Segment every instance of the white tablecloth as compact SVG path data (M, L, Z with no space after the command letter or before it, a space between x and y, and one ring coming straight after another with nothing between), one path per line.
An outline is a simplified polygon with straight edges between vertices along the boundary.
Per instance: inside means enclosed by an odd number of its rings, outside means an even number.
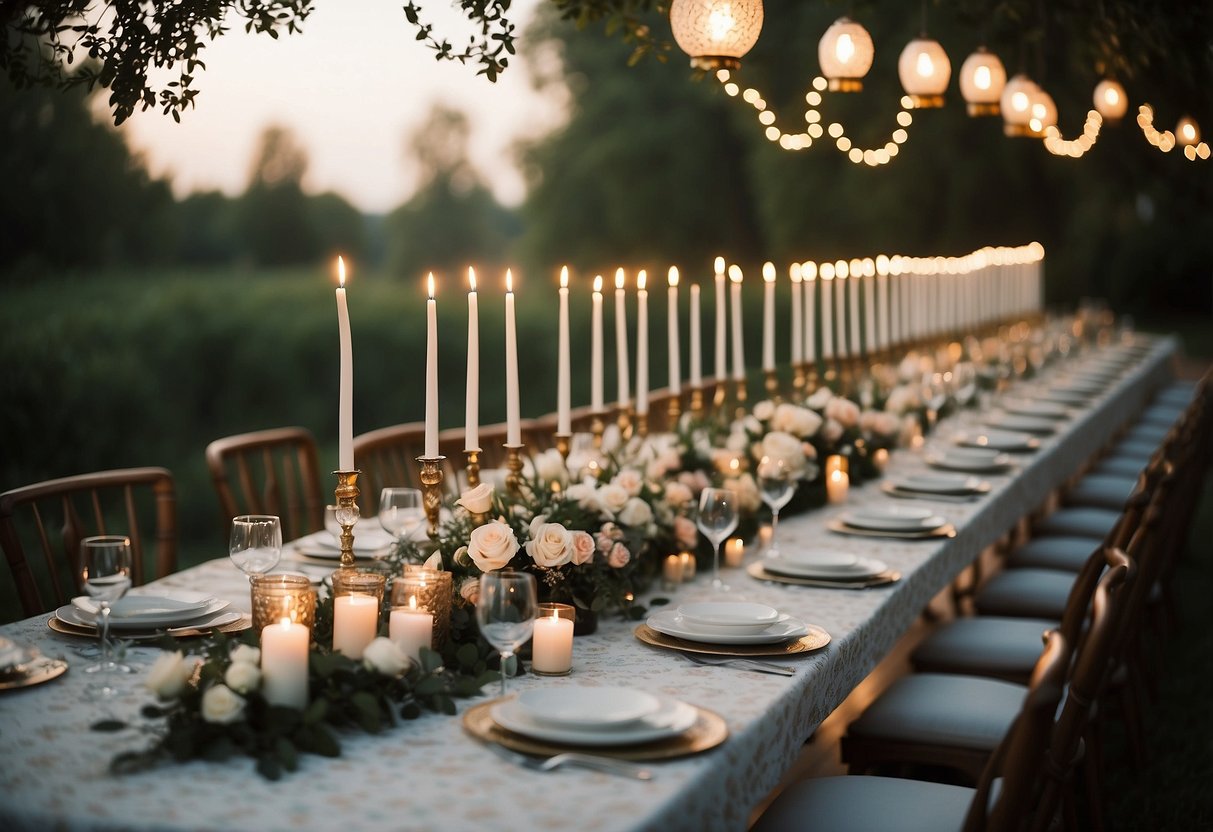
M1 633L72 661L73 669L52 684L0 694L0 829L166 829L489 830L493 829L672 830L742 829L753 806L776 784L811 732L878 663L932 597L981 551L1062 482L1113 435L1167 378L1174 341L1159 338L1141 361L1086 410L1008 475L991 477L993 492L976 503L937 505L960 531L953 540L887 541L832 535L823 524L841 509L827 509L784 520L779 529L782 547L815 544L879 557L903 574L896 585L858 592L760 584L734 569L727 579L747 597L770 604L826 628L833 638L828 648L804 658L784 660L799 671L789 678L691 664L675 654L648 647L630 636L633 625L604 619L597 634L576 639L573 675L559 679L527 677L511 681L514 691L534 686L626 685L666 694L715 710L726 718L731 734L724 746L695 757L656 764L656 778L647 784L576 769L546 775L522 769L491 755L461 730L460 719L430 714L378 736L345 734L341 759L302 756L300 770L273 784L260 778L245 757L222 763L167 764L150 772L119 777L107 773L108 762L117 751L143 747L149 738L136 727L110 735L88 729L106 711L86 696L79 641L53 634L44 615L0 628ZM248 610L246 579L224 558L167 577L162 585L211 591ZM138 708L151 699L135 675L122 678L120 695L107 707L139 727ZM852 491L849 507L888 500L871 484ZM918 453L899 451L890 470L908 472L924 466ZM147 668L156 651L139 647L131 657ZM676 598L707 591L703 575Z

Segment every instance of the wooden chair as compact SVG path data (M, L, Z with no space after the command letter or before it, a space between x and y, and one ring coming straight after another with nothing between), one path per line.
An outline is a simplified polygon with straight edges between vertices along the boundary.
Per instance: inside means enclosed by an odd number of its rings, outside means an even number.
M424 454L425 422L411 422L381 428L354 437L353 444L355 465L362 472L359 478L360 502L363 516L374 516L377 511L379 495L384 487L404 487L421 488L418 458Z
M205 450L206 460L220 504L223 541L227 541L232 517L244 514L266 514L280 516L284 540L294 539L323 528L326 501L321 488L316 441L312 434L303 427L284 427L231 436L212 441Z
M4 551L26 617L47 612L66 603L80 591L79 543L82 538L99 534L124 534L130 537L133 558L132 579L135 584L165 576L175 571L177 523L175 490L171 473L162 467L145 467L97 472L36 483L0 494L0 547Z

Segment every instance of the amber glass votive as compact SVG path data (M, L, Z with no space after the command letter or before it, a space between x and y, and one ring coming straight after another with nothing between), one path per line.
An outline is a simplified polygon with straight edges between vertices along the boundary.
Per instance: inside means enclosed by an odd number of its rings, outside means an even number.
M413 607L427 611L433 615L433 649L440 649L446 642L449 636L451 612L453 600L453 573L423 567L418 565L405 565L402 576L394 578L391 599L393 608Z
M316 595L308 578L302 575L288 574L257 574L251 576L250 584L253 631L259 633L267 625L280 622L284 619L306 626L310 631L314 626Z

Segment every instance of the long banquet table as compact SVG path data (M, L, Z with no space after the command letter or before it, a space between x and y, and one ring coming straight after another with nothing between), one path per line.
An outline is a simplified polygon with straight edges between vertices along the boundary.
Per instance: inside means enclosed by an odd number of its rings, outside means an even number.
M760 583L735 570L727 576L738 591L826 628L833 640L821 651L784 662L797 668L795 676L784 677L693 665L673 653L650 648L631 636L632 625L605 619L596 634L576 639L573 675L558 679L527 676L510 681L515 692L532 686L625 685L670 695L717 712L727 720L731 736L721 747L697 756L654 764L655 779L644 783L578 769L539 774L497 759L462 730L460 719L429 714L379 735L345 734L340 759L304 756L298 771L272 783L256 776L251 759L163 765L149 772L116 777L106 770L112 754L145 745L150 738L136 726L111 735L89 730L104 710L85 696L86 677L76 669L50 684L0 694L0 829L277 829L490 830L494 829L673 830L743 829L752 807L777 784L811 732L886 655L928 602L982 551L1102 447L1168 377L1174 340L1137 338L1144 357L1008 475L992 476L992 493L974 503L937 505L959 531L952 540L890 541L832 535L823 526L839 509L826 509L787 519L779 528L781 547L824 544L841 551L876 555L903 575L895 585L859 591L819 589ZM181 572L159 582L164 586L212 591L248 611L246 579L224 557ZM0 633L82 666L76 651L82 642L54 634L43 615L0 628ZM150 699L138 674L124 677L110 713L139 727L138 709ZM920 452L898 451L890 470L909 472L925 466ZM852 491L848 507L885 501L875 483ZM146 670L156 651L140 646L130 656ZM706 591L702 577L676 597ZM944 420L940 435L956 427Z

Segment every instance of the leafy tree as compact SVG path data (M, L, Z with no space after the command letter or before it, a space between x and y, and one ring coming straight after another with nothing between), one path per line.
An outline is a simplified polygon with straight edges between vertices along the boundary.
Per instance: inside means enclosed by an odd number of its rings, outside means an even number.
M321 253L302 188L302 181L308 166L307 154L289 129L272 125L262 133L250 172L249 184L240 204L240 230L243 250L259 265L277 266L315 260Z

